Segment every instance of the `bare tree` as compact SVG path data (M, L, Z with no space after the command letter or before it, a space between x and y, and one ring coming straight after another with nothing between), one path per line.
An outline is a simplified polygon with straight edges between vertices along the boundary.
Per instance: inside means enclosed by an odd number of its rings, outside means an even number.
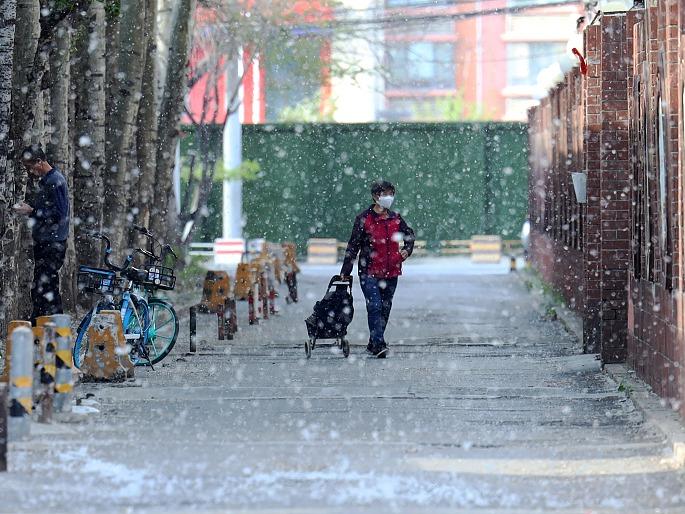
M137 150L137 164L140 175L137 195L132 195L136 201L138 210L137 217L138 222L146 227L150 225L150 204L154 198L155 176L155 167L157 128L156 94L157 90L156 76L157 58L157 36L155 31L157 15L156 0L146 0L146 14L144 30L146 41L145 60L142 84L142 92L138 115L136 140Z
M76 100L75 113L75 161L73 167L74 191L75 242L79 264L98 264L101 247L92 239L88 237L88 233L100 230L102 225L103 199L103 178L105 167L106 56L105 7L103 1L95 0L90 5L79 27L79 39L76 46L77 50L78 68L72 82Z
M158 132L156 166L156 181L155 198L153 205L152 225L157 234L169 234L168 227L176 227L174 199L173 194L172 173L175 155L175 150L179 135L179 121L183 106L183 98L188 85L181 79L185 74L189 55L193 21L196 4L196 0L179 0L174 11L171 32L170 48L168 54L166 71L158 118Z
M145 21L146 4L137 0L121 0L118 41L118 62L112 90L113 99L106 129L106 152L107 170L105 176L105 193L104 226L111 236L115 248L119 248L123 240L125 226L127 201L127 186L131 177L131 164L127 155L133 140L141 94L142 77L144 64L144 53L146 46L144 27Z
M68 20L62 20L58 25L54 35L54 43L50 50L49 69L47 75L47 90L43 92L43 97L47 99L44 125L48 136L46 148L49 161L65 172L65 177L68 181L70 197L70 204L73 205L74 180L73 174L66 171L71 169L72 157L72 149L71 144L73 133L69 110L70 90L71 83L70 79L71 71L70 48L71 43L70 24ZM71 233L68 239L65 263L61 271L62 283L61 287L63 303L66 308L71 309L75 306L76 292L74 287L76 270L73 224L70 228Z
M6 313L13 310L13 292L10 287L12 278L10 274L15 266L13 261L14 255L9 252L8 244L10 238L6 237L7 230L11 233L14 222L11 218L11 207L13 203L13 165L7 158L11 149L10 129L13 67L13 55L15 35L16 9L16 0L4 0L0 6L0 333L5 333L7 320Z

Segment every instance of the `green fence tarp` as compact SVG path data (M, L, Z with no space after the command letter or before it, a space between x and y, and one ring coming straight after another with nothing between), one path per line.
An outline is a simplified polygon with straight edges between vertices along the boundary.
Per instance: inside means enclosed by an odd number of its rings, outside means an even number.
M377 177L389 180L397 186L396 208L416 231L418 239L427 240L430 247L443 239L466 239L475 234L497 234L507 238L517 238L527 211L527 125L518 123L374 123L370 124L317 124L247 125L243 127L243 158L257 161L261 168L258 180L244 182L243 209L246 219L245 238L264 238L275 241L293 240L302 251L309 237L331 237L344 241L349 237L354 216L371 203L369 186ZM209 215L196 239L210 241L221 235L221 186L216 183L210 199Z

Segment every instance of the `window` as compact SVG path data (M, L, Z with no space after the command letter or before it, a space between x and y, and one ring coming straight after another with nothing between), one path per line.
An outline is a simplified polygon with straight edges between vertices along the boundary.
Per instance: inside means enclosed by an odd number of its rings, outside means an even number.
M435 0L386 0L385 4L387 8L388 7L420 7L434 5L436 4Z
M562 43L535 42L537 43L512 43L507 46L507 73L508 77L507 82L509 86L534 86L537 82L538 74L544 69L558 61L561 56L566 52L566 45Z
M539 5L543 5L551 3L557 3L559 0L508 0L508 6L511 7L532 6Z
M456 89L454 51L454 46L450 43L438 43L422 41L403 43L389 43L387 47L387 64L389 73L388 88L415 89Z
M658 110L658 134L659 176L659 194L660 218L659 222L660 228L660 237L661 247L665 252L667 248L667 232L668 228L667 217L667 185L666 138L667 136L664 121L665 115L664 113L663 102L660 97L657 98Z

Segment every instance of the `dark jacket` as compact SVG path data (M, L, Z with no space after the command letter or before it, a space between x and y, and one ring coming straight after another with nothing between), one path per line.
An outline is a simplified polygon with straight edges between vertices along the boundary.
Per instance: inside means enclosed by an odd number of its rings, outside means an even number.
M69 200L67 182L59 169L53 167L48 173L39 180L33 198L28 202L34 210L31 216L33 221L32 234L34 241L41 242L49 242L64 241L68 238L69 226Z
M387 211L387 219L377 214L372 206L356 216L351 236L348 243L341 271L341 275L351 275L354 261L359 253L358 273L362 276L367 275L376 278L395 278L402 274L402 257L400 252L403 248L410 256L414 246L415 237L414 232L397 212Z

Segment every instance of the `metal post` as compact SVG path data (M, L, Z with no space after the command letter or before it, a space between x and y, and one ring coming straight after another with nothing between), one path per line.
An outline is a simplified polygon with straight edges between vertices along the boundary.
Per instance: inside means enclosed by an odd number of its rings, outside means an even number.
M55 360L56 364L55 391L54 407L57 412L70 412L73 395L72 351L72 338L70 316L63 314L59 314L52 317L56 327L56 336L57 344Z
M10 403L8 425L8 435L10 440L19 440L28 436L30 431L30 415L32 411L33 365L33 351L34 347L32 330L25 327L19 327L12 332L12 350L10 370Z
M257 324L258 322L255 311L255 300L253 288L251 287L248 294L248 311L249 323L250 325Z
M190 307L190 350L189 348L190 353L194 353L197 351L196 338L197 311L197 306Z
M218 340L222 342L225 338L225 315L224 310L220 309L216 311L217 319L217 324Z
M230 336L229 338L233 340L233 336L237 331L237 319L236 302L235 298L226 299L226 304L225 308L229 315L228 320L229 325L228 332Z
M269 304L270 302L269 308L271 315L276 314L276 292L273 286L271 288L270 286L269 297Z
M269 298L268 290L266 272L263 272L260 278L261 307L262 311L262 315L265 320L269 319L269 315L268 296Z
M43 357L42 364L40 368L40 388L39 397L40 411L38 421L42 423L50 423L52 420L55 380L56 368L55 361L56 339L56 325L52 322L48 322L43 327Z
M232 112L226 119L223 135L223 162L225 171L231 171L239 168L242 162L242 132L239 109L240 100L239 96L233 94L241 87L239 79L241 75L240 68L241 63L239 57L235 57L227 63L226 98L234 102L226 107ZM242 181L238 178L236 179L223 181L223 238L242 238Z

